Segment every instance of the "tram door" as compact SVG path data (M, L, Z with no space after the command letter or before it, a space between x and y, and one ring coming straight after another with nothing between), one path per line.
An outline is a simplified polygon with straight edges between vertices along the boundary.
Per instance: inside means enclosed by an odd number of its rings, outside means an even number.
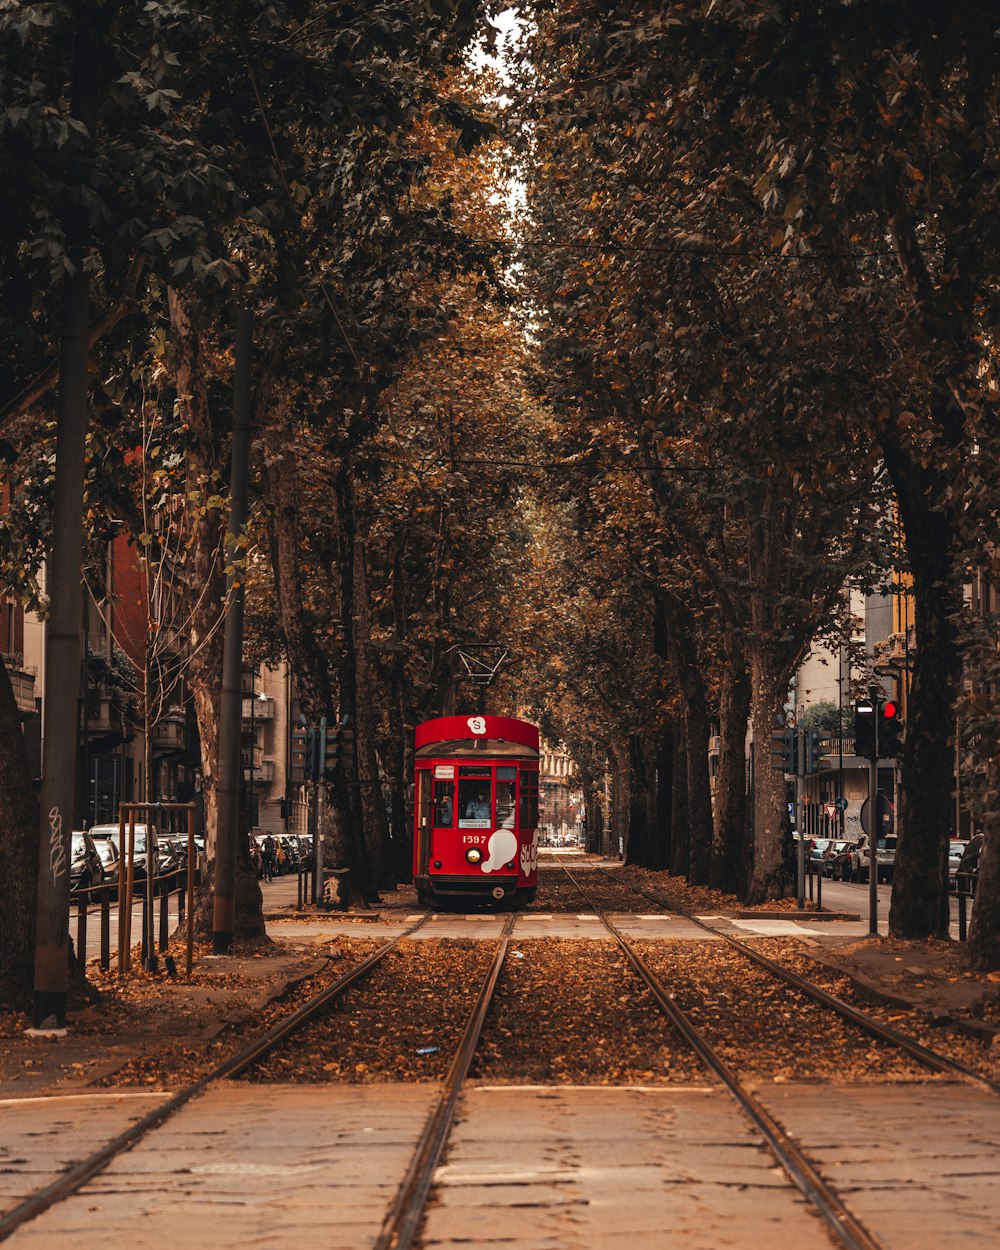
M422 874L427 873L430 861L432 826L432 777L430 768L418 769L417 776L416 809L417 817L417 856L418 872Z

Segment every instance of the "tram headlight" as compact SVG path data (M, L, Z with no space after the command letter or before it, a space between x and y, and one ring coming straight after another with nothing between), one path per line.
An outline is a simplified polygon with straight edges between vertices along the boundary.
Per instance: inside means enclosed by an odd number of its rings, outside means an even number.
M482 851L477 847L473 846L468 849L466 853L466 857L469 862L473 864L478 864L482 858Z

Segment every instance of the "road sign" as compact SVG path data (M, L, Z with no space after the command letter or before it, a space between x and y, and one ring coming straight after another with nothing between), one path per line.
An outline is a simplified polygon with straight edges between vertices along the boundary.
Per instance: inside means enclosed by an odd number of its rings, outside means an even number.
M875 837L883 836L892 833L894 824L894 811L892 802L883 794L879 792L877 805L878 815L878 826ZM867 798L862 804L860 818L863 831L867 834L873 833L869 826L869 815L870 805Z
M838 810L842 811L846 811L848 804L848 800L843 797L839 797L834 801Z
M836 802L828 802L825 807L826 814L832 818L836 816L839 809Z

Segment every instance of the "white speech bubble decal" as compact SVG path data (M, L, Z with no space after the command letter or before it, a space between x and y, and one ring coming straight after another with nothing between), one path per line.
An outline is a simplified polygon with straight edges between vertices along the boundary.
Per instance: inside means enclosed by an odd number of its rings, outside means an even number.
M470 730L473 735L481 735L486 733L486 722L484 717L470 717L467 722Z
M498 829L490 835L488 847L488 858L482 865L482 871L487 874L500 869L513 859L517 852L518 845L517 836L509 829Z

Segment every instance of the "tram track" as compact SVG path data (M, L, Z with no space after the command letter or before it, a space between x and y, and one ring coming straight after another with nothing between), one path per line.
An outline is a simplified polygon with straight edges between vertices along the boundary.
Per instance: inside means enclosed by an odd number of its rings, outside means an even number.
M448 1140L463 1085L471 1067L497 982L506 956L515 917L508 915L490 969L483 982L474 1007L469 1016L437 1099L426 1121L405 1176L374 1245L374 1250L408 1250L418 1232L430 1193L434 1174Z
M373 952L308 1001L229 1057L180 1090L97 1150L75 1163L54 1180L26 1197L0 1216L0 1242L6 1240L23 1225L75 1194L113 1161L162 1125L215 1082L240 1076L297 1031L323 1013L332 1003L385 959L400 943L427 923L429 916L425 916Z
M792 1182L812 1204L827 1227L842 1245L852 1250L881 1250L881 1246L867 1227L853 1215L793 1138L772 1115L752 1091L747 1088L677 1002L632 944L601 908L595 905L585 889L567 868L565 873L617 943L634 971L650 992L659 1008L696 1053L707 1069L721 1082L765 1139L779 1163Z
M761 968L817 1003L832 1010L842 1018L876 1039L899 1049L930 1070L974 1084L994 1094L1000 1094L1000 1083L935 1050L872 1016L766 956L739 940L723 933L693 916L685 916L688 921L719 939ZM667 911L675 910L666 902L650 892L623 880L604 868L597 870L624 888L647 899Z

